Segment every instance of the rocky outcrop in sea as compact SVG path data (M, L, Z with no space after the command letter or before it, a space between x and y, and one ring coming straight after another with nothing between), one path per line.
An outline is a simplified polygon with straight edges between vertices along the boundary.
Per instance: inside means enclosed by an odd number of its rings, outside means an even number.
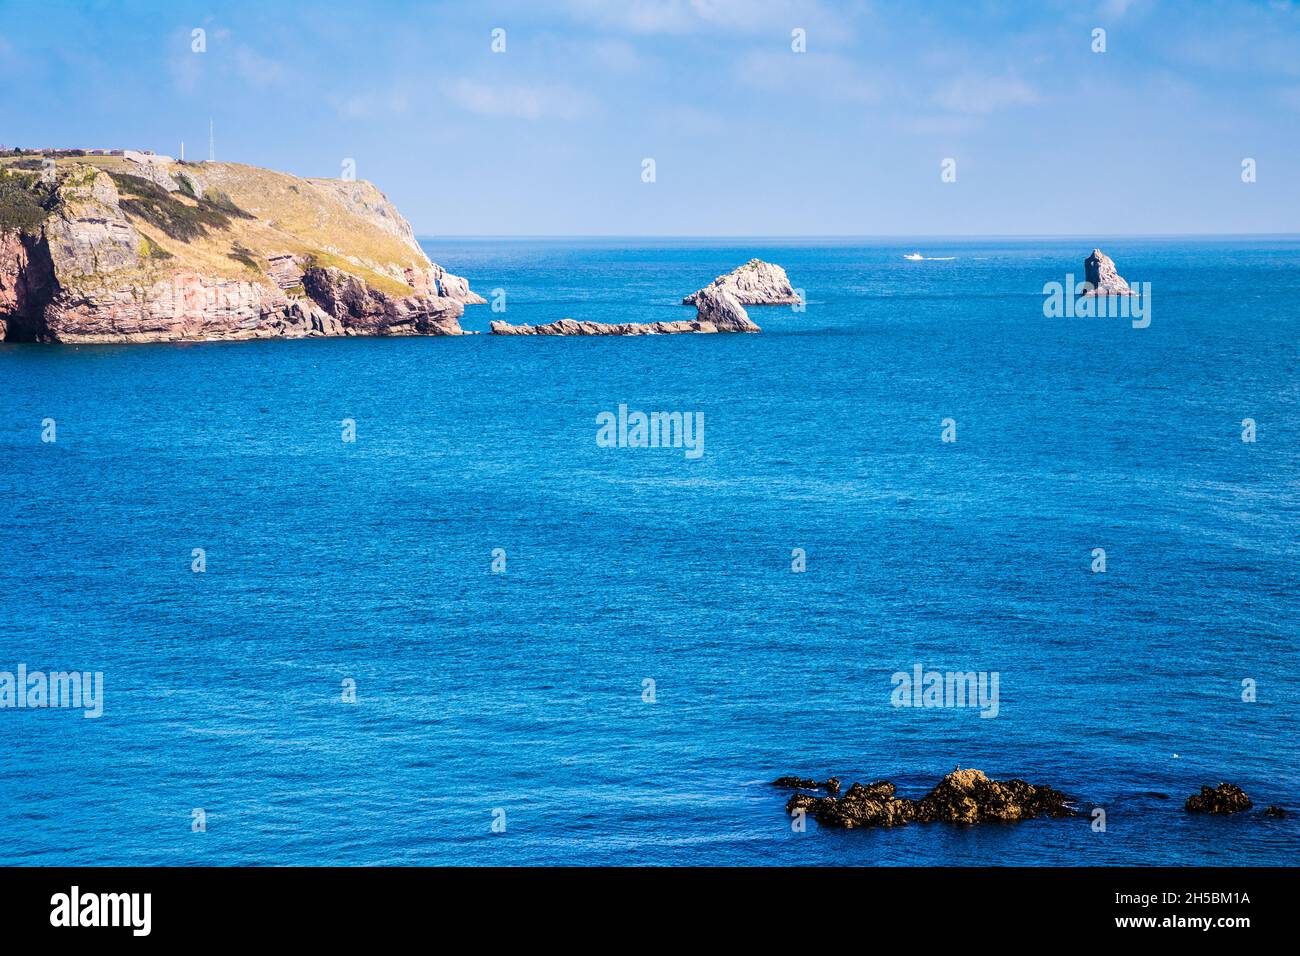
M51 175L10 161L0 165L0 339L74 343L173 342L341 335L459 335L464 304L482 302L465 281L431 262L417 244L409 224L375 186L363 181L310 180L253 167L222 163L138 163L116 158L58 164Z
M770 305L793 304L801 301L792 286L784 269L780 266L754 258L738 268L713 280L707 287L683 298L683 305L695 305L699 297L710 291L725 291L731 293L740 305Z
M993 821L1015 821L1041 817L1063 817L1075 814L1066 795L1050 787L1028 783L1019 779L997 781L974 769L958 769L948 774L927 794L919 800L898 797L893 782L880 781L866 785L855 783L841 796L818 797L803 793L794 794L785 806L788 814L803 810L823 826L844 828L887 827L929 822L974 823Z
M1099 249L1095 249L1084 261L1085 281L1087 288L1081 295L1088 296L1117 295L1135 295L1126 280L1118 274L1114 261Z

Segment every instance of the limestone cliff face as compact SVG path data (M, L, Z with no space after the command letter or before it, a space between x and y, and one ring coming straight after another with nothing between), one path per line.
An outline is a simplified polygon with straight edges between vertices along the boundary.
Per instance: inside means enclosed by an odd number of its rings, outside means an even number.
M0 165L0 339L48 342L87 343L227 340L337 335L458 335L465 303L482 302L464 279L427 260L408 224L381 192L367 182L310 180L233 164L141 164L118 158L60 163L51 177L42 178L9 161Z
M457 300L432 294L394 297L368 286L365 282L338 269L313 267L304 272L303 284L308 296L332 318L353 334L388 335L453 335L462 333L458 321L463 312L463 305Z

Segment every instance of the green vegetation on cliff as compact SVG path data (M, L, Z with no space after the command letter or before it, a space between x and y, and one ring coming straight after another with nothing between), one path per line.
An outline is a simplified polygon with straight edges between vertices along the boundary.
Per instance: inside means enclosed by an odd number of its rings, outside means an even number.
M429 286L431 265L404 219L378 189L363 181L311 179L236 163L154 161L142 162L119 156L61 157L54 161L23 155L0 155L0 229L38 231L54 227L53 213L65 217L59 234L78 235L91 243L130 243L136 248L128 266L114 254L102 258L94 251L87 260L95 274L76 269L60 271L61 283L151 284L173 273L197 274L209 279L253 280L267 287L293 285L293 272L314 265L336 268L389 295L401 298ZM58 248L85 250L85 245L63 243ZM106 233L92 224L110 222ZM124 273L108 279L106 271Z
M229 229L232 217L252 218L227 199L222 203L209 199L184 199L149 180L117 172L108 172L118 190L120 207L127 215L141 219L157 228L170 238L184 242L188 242L207 235L210 229Z
M53 201L51 191L37 176L14 172L0 171L0 231L37 231L48 213Z

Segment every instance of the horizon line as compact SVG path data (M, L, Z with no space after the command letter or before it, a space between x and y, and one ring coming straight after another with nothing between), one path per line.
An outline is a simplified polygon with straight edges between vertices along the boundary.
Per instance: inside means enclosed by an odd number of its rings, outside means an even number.
M584 233L561 234L547 233L484 234L472 233L434 233L416 232L416 239L531 240L619 239L628 240L687 240L698 241L721 240L769 241L774 240L905 240L909 242L925 240L1030 239L1082 240L1141 239L1285 238L1300 240L1300 232L1198 232L1172 233L1013 233L899 234L882 233L870 234L833 233L825 234L752 234Z

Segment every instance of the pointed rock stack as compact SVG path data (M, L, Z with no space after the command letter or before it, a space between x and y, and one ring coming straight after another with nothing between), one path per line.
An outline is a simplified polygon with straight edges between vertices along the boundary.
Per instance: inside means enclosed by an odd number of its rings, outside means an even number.
M1114 261L1099 249L1094 249L1089 257L1084 260L1085 280L1088 287L1082 295L1089 296L1116 295L1135 295L1126 280L1118 274Z

